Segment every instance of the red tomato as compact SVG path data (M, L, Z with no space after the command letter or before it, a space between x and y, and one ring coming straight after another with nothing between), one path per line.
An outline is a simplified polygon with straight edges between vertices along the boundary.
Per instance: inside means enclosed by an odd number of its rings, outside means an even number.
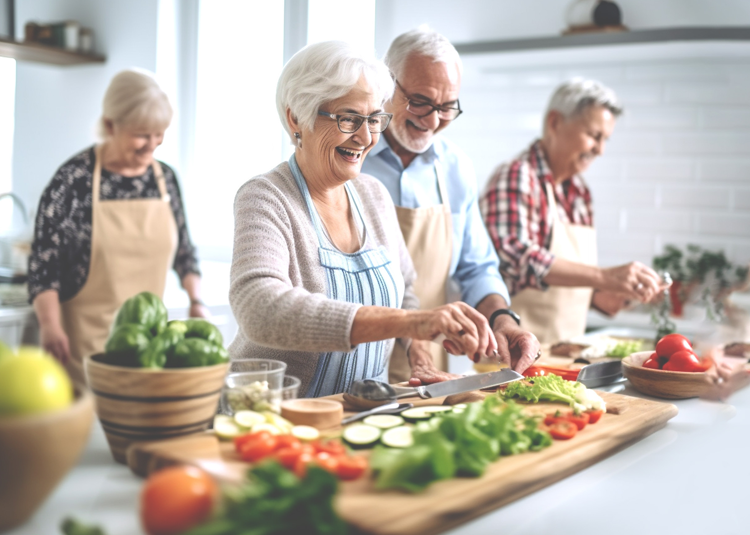
M664 370L686 372L699 372L706 371L710 366L712 362L708 359L700 359L691 351L683 350L673 354L663 368Z
M302 444L301 440L291 435L278 435L277 438L277 444L276 449L279 450L289 448L301 448Z
M307 471L307 467L315 458L315 453L303 452L298 458L294 466L293 470L296 475L301 478L305 478Z
M599 421L602 416L604 412L604 411L600 409L598 410L591 410L586 412L589 416L589 424L594 424Z
M670 334L661 338L656 345L655 351L659 357L670 357L675 353L682 350L692 351L692 347L689 340L682 335L676 334Z
M368 465L368 462L366 458L361 456L343 456L339 458L337 474L340 480L348 481L357 479L363 475L367 469Z
M270 432L264 430L239 436L234 438L233 441L237 453L241 453L243 445L258 438L263 437L268 437L272 436Z
M547 425L551 425L557 421L568 421L574 424L578 430L582 430L589 422L590 415L585 412L577 414L572 411L570 411L563 413L559 411L557 412L546 416L544 422Z
M175 535L186 531L204 522L211 513L219 490L211 477L196 467L188 466L174 466L159 471L150 476L144 486L140 496L140 516L144 530L150 535Z
M240 452L242 460L248 462L256 462L270 455L275 451L277 443L277 437L269 434L268 436L261 436L257 437L253 440L244 443Z
M559 419L547 427L548 431L553 439L562 440L566 440L572 438L576 435L577 431L576 425L569 421Z
M326 452L335 456L347 454L347 450L340 440L336 439L330 439L328 440L320 440L312 442L312 446L315 448L316 452Z
M642 367L652 369L661 369L661 367L658 358L656 357L656 353L654 353L643 363Z
M329 472L335 475L337 473L339 462L339 457L331 454L327 452L322 451L317 453L316 452L313 462L317 465Z

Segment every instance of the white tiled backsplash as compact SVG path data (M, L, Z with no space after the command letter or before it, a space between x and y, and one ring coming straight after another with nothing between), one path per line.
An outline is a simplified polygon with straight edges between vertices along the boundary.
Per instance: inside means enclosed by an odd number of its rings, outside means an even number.
M465 113L444 134L459 144L473 159L481 192L494 167L523 150L541 131L542 115L552 90L561 82L575 75L597 79L615 89L627 111L619 120L603 157L597 159L585 175L593 194L601 266L614 265L636 260L650 264L654 255L662 252L664 245L694 243L714 250L723 249L733 262L750 262L750 58L745 54L704 58L654 59L647 47L635 48L629 59L610 64L600 58L576 62L573 51L565 56L565 64L546 63L539 52L529 66L520 61L496 65L486 59L474 65L471 55L464 58L466 71L460 97Z

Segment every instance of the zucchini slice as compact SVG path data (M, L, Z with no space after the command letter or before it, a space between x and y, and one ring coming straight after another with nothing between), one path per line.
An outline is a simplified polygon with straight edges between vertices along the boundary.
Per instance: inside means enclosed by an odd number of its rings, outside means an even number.
M426 406L424 407L417 407L403 411L401 415L406 421L413 422L427 420L440 413L453 410L450 406Z
M423 410L427 412L438 414L438 413L449 412L453 410L453 406L440 405L438 406L428 406L422 407Z
M381 442L386 446L393 448L406 448L413 445L412 428L405 426L399 426L386 430L381 437Z
M265 416L257 412L249 410L243 410L235 413L234 416L234 423L239 426L244 428L251 429L256 425L267 421Z
M291 435L303 441L311 441L316 440L321 436L317 428L311 426L301 425L296 425L291 428Z
M370 447L376 444L380 438L382 433L381 429L370 425L362 424L355 424L344 429L342 436L343 440L353 448L365 448Z
M380 414L382 415L372 415L367 417L363 420L363 424L370 425L382 429L387 429L403 425L404 419L397 415Z

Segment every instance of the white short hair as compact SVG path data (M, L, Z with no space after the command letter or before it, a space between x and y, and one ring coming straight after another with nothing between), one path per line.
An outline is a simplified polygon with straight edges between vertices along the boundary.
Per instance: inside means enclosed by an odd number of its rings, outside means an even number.
M462 70L462 63L458 52L448 39L427 25L421 25L417 28L409 31L398 36L391 44L385 56L384 60L396 80L402 76L406 61L413 54L427 56L435 62L443 62L447 64L456 63L460 74Z
M292 134L287 123L286 109L289 109L301 127L312 130L320 108L324 104L344 96L352 90L363 76L368 82L377 98L382 103L391 98L395 85L385 64L372 53L365 52L344 41L329 41L309 45L295 54L284 67L277 85L276 96L277 112L284 128L291 138Z
M123 126L163 131L169 126L173 115L173 110L167 95L161 88L151 72L142 69L132 68L120 72L113 77L107 89L103 100L102 113L99 125L99 132L102 137L106 136L105 121L109 120L118 125Z
M567 119L579 115L592 106L601 106L610 111L615 118L623 113L623 109L614 91L608 87L595 80L587 80L580 78L575 78L560 85L553 94L546 110L545 117L553 110L559 112Z

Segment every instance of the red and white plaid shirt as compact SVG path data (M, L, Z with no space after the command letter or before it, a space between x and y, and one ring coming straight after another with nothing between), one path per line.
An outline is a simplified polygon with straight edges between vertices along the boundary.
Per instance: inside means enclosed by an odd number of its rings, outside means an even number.
M543 280L550 268L555 256L549 252L553 219L544 183L552 184L560 220L582 225L593 226L593 212L590 192L582 177L577 175L555 186L539 140L537 140L525 151L512 161L502 164L495 170L479 200L480 210L491 238L501 260L500 269L512 295L528 287L547 289Z

